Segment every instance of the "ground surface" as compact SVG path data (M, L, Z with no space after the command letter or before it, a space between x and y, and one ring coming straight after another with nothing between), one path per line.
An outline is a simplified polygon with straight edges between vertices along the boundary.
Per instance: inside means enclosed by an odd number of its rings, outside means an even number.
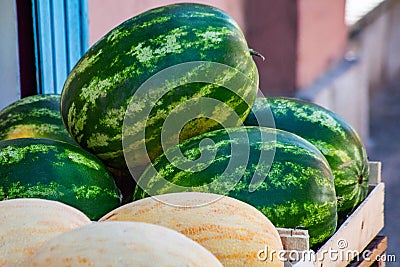
M371 118L370 137L371 141L368 147L369 160L382 161L382 179L386 186L385 197L385 226L382 233L388 237L388 249L387 254L396 254L396 263L387 263L387 266L400 266L400 76L399 79L371 96L370 114Z

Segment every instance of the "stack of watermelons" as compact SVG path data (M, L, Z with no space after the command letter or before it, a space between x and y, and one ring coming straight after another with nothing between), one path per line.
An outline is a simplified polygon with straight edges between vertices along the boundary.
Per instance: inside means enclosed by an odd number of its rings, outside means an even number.
M97 220L106 213L120 205L120 193L106 167L97 157L80 147L70 136L63 125L60 112L60 95L37 95L24 98L3 109L0 113L0 175L0 200L19 198L41 198L59 201L77 208L82 211L92 220Z
M0 112L0 138L9 140L0 141L0 200L15 198L33 197L57 200L78 208L95 221L121 204L118 193L122 192L123 204L150 196L181 192L205 192L229 196L249 204L261 211L277 227L303 227L309 230L311 244L315 249L335 232L339 220L343 220L366 197L369 172L366 151L355 130L335 113L309 102L287 97L258 97L258 71L252 56L261 56L249 48L241 29L229 15L214 7L192 3L171 5L150 10L126 21L112 30L88 50L68 76L61 95L45 95L22 99Z

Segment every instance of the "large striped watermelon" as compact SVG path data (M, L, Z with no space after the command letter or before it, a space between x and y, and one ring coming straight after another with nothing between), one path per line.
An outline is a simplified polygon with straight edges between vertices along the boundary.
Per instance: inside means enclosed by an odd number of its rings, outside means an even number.
M102 162L93 155L77 146L65 142L48 139L23 138L0 141L0 200L18 198L39 198L59 201L81 210L92 220L96 220L111 210L119 206L120 202L119 194L112 177L110 176Z
M173 123L182 123L169 132L163 145L167 146L170 141L175 144L177 139L182 140L223 126L238 126L248 114L255 99L258 87L258 72L252 57L253 52L248 47L244 36L237 24L229 15L214 7L190 3L165 6L150 10L126 21L112 30L90 48L73 69L67 79L63 88L61 102L62 117L70 133L81 146L95 154L109 166L116 169L127 168L122 143L123 124L127 109L129 118L125 125L124 136L129 139L126 149L130 152L131 158L127 159L135 174L140 172L149 162L163 152L161 141L162 126L169 115L176 116ZM202 99L209 100L208 105L203 105Z
M0 140L19 138L47 138L75 143L67 131L61 118L60 109L60 95L54 94L46 94L44 95L36 95L26 97L15 102L3 109L0 113Z
M273 115L276 128L292 132L304 138L316 146L326 158L329 163L335 178L335 182L336 192L339 200L338 209L341 217L351 212L367 195L369 171L367 155L364 146L355 130L345 120L335 113L320 106L310 102L298 99L281 97L269 97L265 98L257 98L251 113L244 122L245 125L251 125L270 126L265 124L265 122L260 123L262 117Z
M267 216L275 226L289 228L303 226L309 230L311 246L322 242L334 233L337 223L337 203L332 173L324 156L310 143L294 134L270 128L258 127L236 127L209 132L189 139L176 146L169 149L161 156L155 160L154 165L148 167L140 178L134 195L134 199L140 199L149 195L157 195L174 192L185 191L201 191L227 195L245 202L254 206Z

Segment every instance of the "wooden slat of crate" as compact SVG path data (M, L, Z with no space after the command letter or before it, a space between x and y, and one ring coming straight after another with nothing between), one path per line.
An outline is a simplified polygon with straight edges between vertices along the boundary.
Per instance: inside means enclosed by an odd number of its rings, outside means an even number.
M316 266L346 266L351 259L344 257L344 259L333 262L327 257L323 257L323 253L330 250L334 250L339 251L341 255L351 255L350 251L358 251L360 254L365 248L381 230L384 225L384 214L383 216L384 209L383 205L384 199L384 183L378 183L368 196L357 209L343 224L337 231L317 252L317 259L323 259L317 263ZM343 249L339 246L346 246Z
M385 262L377 262L376 259L377 259L383 255L384 255L387 248L387 237L385 236L378 236L374 238L374 240L365 248L367 249L363 250L368 252L368 254L362 254L361 256L365 255L367 258L360 257L355 261L352 262L347 266L352 267L369 267L373 265L374 264L380 266L384 266Z
M377 184L382 182L381 179L381 170L382 166L381 162L369 162L370 175L369 180L369 184L372 185Z
M306 230L299 229L277 228L278 231L285 250L297 250L302 251L309 250L309 238L308 231Z
M332 237L316 252L314 266L320 267L335 266L339 267L346 266L352 259L351 257L354 251L361 253L365 248L378 234L384 225L384 185L381 181L381 162L370 162L370 176L369 180L370 184L370 191L367 197L340 227ZM299 247L304 248L308 247L308 232L305 230L296 230L293 241L287 236L291 229L278 229L281 235L283 244L285 250L298 250ZM338 251L338 260L332 260L328 253L330 251ZM306 244L300 244L304 241Z

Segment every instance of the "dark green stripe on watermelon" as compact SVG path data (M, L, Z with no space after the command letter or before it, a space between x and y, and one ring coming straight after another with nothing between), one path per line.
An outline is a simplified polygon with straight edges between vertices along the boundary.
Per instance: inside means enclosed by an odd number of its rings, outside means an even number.
M269 116L272 111L276 128L294 133L304 138L316 146L326 158L329 163L335 178L336 193L339 198L338 210L341 218L348 214L366 197L368 188L369 166L365 148L357 133L345 120L335 113L315 104L298 99L281 97L268 97L264 98L257 98L251 112L244 123L245 125L262 126L271 126L256 119Z
M133 199L139 199L148 196L148 191L152 195L157 195L180 191L201 191L227 195L253 205L267 216L275 226L288 228L302 226L309 230L311 246L319 244L331 236L336 229L337 221L337 204L332 173L324 156L310 143L294 134L270 128L258 127L238 127L210 132L194 137L183 142L178 146L172 147L154 161L153 166L148 167L139 180ZM173 157L179 150L185 157ZM185 158L193 162L185 167ZM258 182L258 186L254 186L254 177ZM228 169L229 164L234 164L229 166L229 173L222 174ZM238 154L232 150L243 152ZM176 185L183 186L177 189ZM203 156L205 160L199 161Z
M236 22L221 10L205 5L187 3L161 7L141 14L126 21L112 30L88 50L71 72L66 81L62 93L61 106L62 116L68 130L81 146L97 155L109 166L116 169L127 168L124 158L122 144L123 122L127 107L138 88L152 76L167 68L181 63L198 61L215 62L227 65L251 81L233 92L224 87L198 82L194 82L176 87L172 86L176 81L171 80L171 92L155 103L146 103L154 108L149 116L144 116L134 128L146 131L146 141L143 137L139 142L145 142L151 159L153 159L162 153L160 137L162 124L171 111L180 104L190 99L205 97L216 99L227 104L242 120L247 116L255 99L258 88L258 74L256 66L251 56L245 39ZM181 140L220 127L215 121L202 118L191 122L181 133ZM139 152L135 164L142 167L148 163ZM141 100L133 104L139 113L145 102ZM235 125L241 124L240 119Z
M26 97L15 102L3 109L0 113L0 140L20 138L48 138L76 144L66 129L63 123L60 112L60 95L52 94L47 94L45 95L36 95Z
M74 145L64 142L49 139L31 138L22 138L10 140L0 141L0 200L19 198L39 198L59 201L74 207L82 211L92 220L96 220L108 212L120 205L120 197L112 177L110 176L102 162L93 155Z

